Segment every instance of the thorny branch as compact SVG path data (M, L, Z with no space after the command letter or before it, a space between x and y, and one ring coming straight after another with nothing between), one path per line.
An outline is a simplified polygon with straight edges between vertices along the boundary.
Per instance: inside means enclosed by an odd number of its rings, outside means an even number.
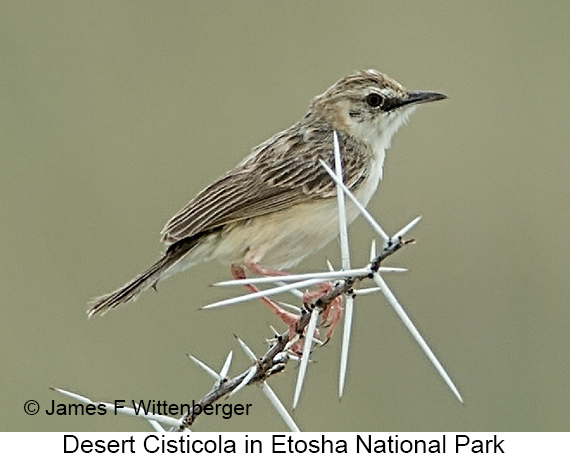
M183 431L191 427L204 407L213 404L232 392L242 383L253 367L257 371L247 385L266 380L271 376L284 370L288 360L287 351L290 341L289 330L275 337L269 350L251 367L242 373L232 378L219 381L214 386L199 402L195 402L192 411L181 418L181 424L178 428L170 431ZM370 273L366 275L349 277L339 281L324 295L318 298L312 303L305 303L296 328L297 338L303 338L305 330L310 320L312 310L319 308L323 313L335 298L341 295L351 294L354 286L358 282L368 278L372 278L373 274L379 270L381 262L404 246L415 241L413 240L404 240L399 236L395 241L390 240L387 245L382 251L368 266Z

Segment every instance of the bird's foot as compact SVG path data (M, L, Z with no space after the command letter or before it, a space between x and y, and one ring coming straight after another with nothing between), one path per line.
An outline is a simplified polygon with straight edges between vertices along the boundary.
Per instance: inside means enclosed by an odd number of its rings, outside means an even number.
M297 335L297 325L300 319L300 315L289 312L280 307L277 303L267 297L261 297L261 301L274 312L275 315L288 327L289 337L289 341L293 341ZM235 264L231 266L231 273L234 279L246 279L245 271L243 267ZM301 354L303 345L301 337L294 342L290 348L291 351L297 354ZM251 284L245 284L246 289L253 293L259 292L259 289L255 286ZM263 271L274 271L276 270L271 270L263 269ZM282 276L285 273L279 272ZM259 273L263 275L268 273Z
M330 340L343 314L343 299L341 294L333 299L322 314L322 321L321 325L326 328L328 328L324 345ZM315 291L305 293L303 297L303 301L306 307L314 303L332 290L333 286L332 282L326 282L318 285L318 289Z

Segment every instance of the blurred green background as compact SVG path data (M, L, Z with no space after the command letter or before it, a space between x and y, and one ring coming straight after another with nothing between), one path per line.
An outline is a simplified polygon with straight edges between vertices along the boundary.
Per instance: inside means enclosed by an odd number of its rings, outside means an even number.
M242 159L254 146L303 116L310 100L353 69L378 68L411 89L444 91L450 99L421 108L397 135L387 158L385 177L369 208L389 231L394 232L418 214L425 217L412 236L419 242L394 256L389 264L409 267L411 272L386 279L464 394L464 407L453 397L381 295L358 299L346 392L341 403L337 398L340 330L326 347L315 352L301 403L294 415L302 429L317 431L567 431L570 427L569 205L569 3L561 2L430 1L288 2L129 1L117 2L58 1L34 2L5 0L0 7L0 130L1 134L0 201L1 399L0 430L72 431L149 430L145 422L123 417L49 417L42 409L69 399L47 389L52 385L99 400L155 399L178 403L200 398L211 386L210 378L186 358L187 352L218 368L231 348L235 351L233 375L249 364L232 337L235 332L261 355L276 319L258 302L206 313L197 308L240 291L214 289L207 285L229 277L229 269L213 263L203 264L160 284L158 293L147 292L135 303L89 321L85 314L89 298L113 290L151 264L160 253L159 232L165 222L203 187ZM194 428L200 431L274 431L287 429L257 388L248 388L232 401L255 404L250 417L200 419ZM353 264L365 264L373 233L361 219L351 226ZM288 406L291 402L297 366L293 363L270 383ZM338 265L337 245L333 243L301 264L296 271L321 270L327 257ZM22 405L33 398L43 407L37 416L26 416Z

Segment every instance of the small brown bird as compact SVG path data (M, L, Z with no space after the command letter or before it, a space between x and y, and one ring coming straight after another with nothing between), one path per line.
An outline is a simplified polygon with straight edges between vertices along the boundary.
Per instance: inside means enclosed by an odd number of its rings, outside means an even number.
M338 235L338 222L335 184L320 164L321 159L333 166L333 131L337 131L342 151L344 182L365 206L373 195L382 176L383 163L393 135L406 121L418 104L444 99L446 95L436 92L411 92L395 81L375 70L366 70L344 77L322 94L313 99L305 116L289 128L277 134L258 146L239 164L202 191L173 217L162 230L162 239L166 245L166 251L154 265L119 289L94 300L88 314L93 315L134 299L139 293L155 285L158 281L204 260L216 259L227 264L243 265L257 274L276 274L279 270L294 266L312 252L323 247ZM353 204L347 201L347 218L351 222L359 215Z

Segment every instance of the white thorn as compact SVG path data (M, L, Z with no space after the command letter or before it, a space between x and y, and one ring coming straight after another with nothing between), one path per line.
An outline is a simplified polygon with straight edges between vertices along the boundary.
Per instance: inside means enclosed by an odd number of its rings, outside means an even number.
M463 399L457 388L431 349L394 295L388 287L386 283L380 275L376 273L373 278L376 283L382 290L387 300L420 347L449 388L461 403L463 403Z
M369 288L359 289L355 289L353 290L353 294L357 296L371 294L383 290L379 287L371 287Z
M298 403L302 389L308 365L313 337L319 315L319 310L316 308L313 309L309 323L307 327L301 360L299 368L298 376L295 388L293 407L294 410Z
M188 357L196 364L212 377L218 381L220 377L218 373L200 360L189 354L188 353Z
M373 239L371 244L370 255L370 262L372 262L377 257L376 248L376 241L377 240Z
M248 371L246 375L239 385L228 395L228 398L234 395L246 386L256 374L257 372L257 366L253 366L248 369Z
M399 231L394 235L393 239L399 239L399 238L404 236L412 229L417 225L422 218L421 216L418 216Z
M335 173L337 178L336 182L339 232L341 259L341 265L343 270L347 270L350 269L350 256L348 238L348 233L346 211L345 197L341 186L343 183L343 174L340 147L336 129L333 134Z
M255 362L257 361L257 357L256 357L254 352L250 349L242 339L236 336L236 338L241 347L250 360Z
M300 281L311 279L341 279L350 276L366 275L370 271L366 268L360 268L356 269L351 269L321 272L315 272L280 276L276 277L262 277L233 280L219 282L214 284L214 286L238 286L250 284L258 284L279 282Z
M276 302L283 308L288 309L299 314L301 313L301 308L291 304L284 302L278 301L280 302Z
M339 378L339 398L342 398L343 395L346 378L348 359L349 350L354 307L354 300L352 296L348 296L346 300L344 323L341 353L340 371Z
M235 297L210 304L203 307L200 309L211 309L230 305L252 300L262 297L265 297L288 291L296 288L307 287L318 283L322 281L316 277L315 279L302 281L283 286L279 286L274 288L253 293Z
M361 213L365 219L369 222L375 232L386 242L391 238L388 235L376 221L373 217L365 208L345 185L341 181L340 184L336 176L330 167L321 159L320 160L321 164L337 184L340 185L345 194L349 197L356 207Z
M296 424L293 419L277 396L265 380L262 384L262 389L264 393L274 407L292 432L300 432L300 430Z
M233 351L230 351L222 368L220 372L219 377L220 381L224 380L227 376L228 375L232 360L233 355Z

